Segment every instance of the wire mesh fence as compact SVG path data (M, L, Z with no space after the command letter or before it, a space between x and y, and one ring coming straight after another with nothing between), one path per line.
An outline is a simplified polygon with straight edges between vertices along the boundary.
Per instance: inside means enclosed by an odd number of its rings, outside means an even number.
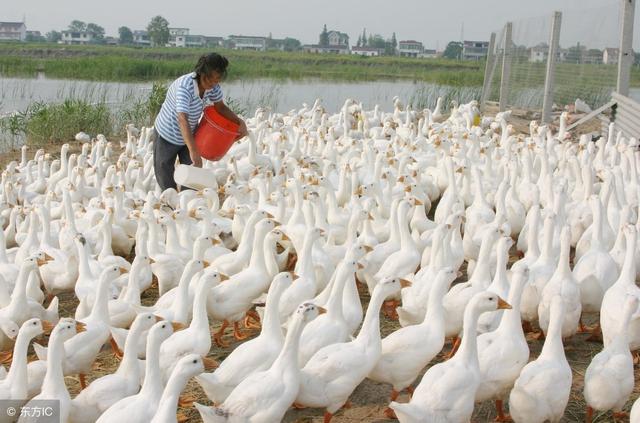
M560 28L555 57L550 59L549 54L553 40L551 35L554 15L532 17L512 21L510 35L506 29L507 25L496 31L496 39L493 50L494 60L489 59L486 77L490 79L490 88L485 95L486 100L498 102L502 95L506 107L542 111L548 62L555 59L554 84L550 95L554 108L561 108L578 100L579 107L586 109L595 108L607 103L616 87L619 37L620 33L620 12L619 1L609 0L604 5L594 8L561 11Z

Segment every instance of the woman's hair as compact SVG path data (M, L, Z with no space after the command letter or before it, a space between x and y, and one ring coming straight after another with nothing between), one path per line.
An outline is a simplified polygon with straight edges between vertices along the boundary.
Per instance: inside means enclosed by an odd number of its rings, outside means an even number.
M201 75L208 75L214 71L220 74L221 78L223 79L226 77L227 73L228 60L224 57L216 53L209 53L200 57L194 69L195 73L194 79L198 80Z

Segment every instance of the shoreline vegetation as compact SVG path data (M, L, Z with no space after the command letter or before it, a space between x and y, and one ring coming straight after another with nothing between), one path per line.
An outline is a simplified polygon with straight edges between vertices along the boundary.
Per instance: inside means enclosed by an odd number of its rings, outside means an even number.
M372 57L273 51L262 52L215 49L230 60L229 79L269 78L281 80L315 78L339 81L410 80L453 86L481 86L483 82L484 62L450 60L446 59L421 59L390 56ZM141 48L118 46L76 46L72 45L0 43L0 75L10 77L35 77L40 71L52 78L129 82L169 79L192 70L199 56L214 49Z

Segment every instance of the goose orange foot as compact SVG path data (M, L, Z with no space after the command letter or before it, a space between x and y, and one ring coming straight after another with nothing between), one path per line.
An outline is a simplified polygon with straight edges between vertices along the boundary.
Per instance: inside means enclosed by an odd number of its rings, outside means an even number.
M180 407L187 408L193 406L193 404L195 400L195 398L191 396L181 395L178 400L178 404Z
M325 412L324 417L323 423L330 423L331 420L333 416L333 414L328 412Z
M250 310L246 312L246 315L244 321L244 326L249 329L260 329L261 327L261 322L260 317L256 311L254 310ZM256 323L252 323L252 321L254 322Z
M87 386L86 379L86 375L81 373L79 375L79 380L81 388L81 390L84 390Z
M248 336L247 334L243 334L239 326L239 322L234 322L233 327L234 325L234 338L239 341L246 339Z
M397 419L397 417L394 411L394 410L389 407L387 407L384 411L383 413L385 417L386 417L389 419Z
M618 420L627 421L629 417L629 413L622 411L620 412L615 412L612 414L614 419L614 420Z
M503 409L503 401L499 400L496 400L495 403L498 415L495 420L497 422L511 422L513 421L511 417L507 414L507 415L504 414Z
M225 329L228 327L229 323L227 320L224 320L219 330L215 333L213 337L214 341L218 346L222 348L226 348L229 347L229 343L226 342L221 339L224 335Z
M118 346L113 337L110 338L110 343L113 353L113 354L117 359L121 360L123 357L123 353Z
M396 309L400 303L400 301L396 300L389 300L384 302L383 309L383 314L389 318L390 319L394 320L398 320L398 315Z

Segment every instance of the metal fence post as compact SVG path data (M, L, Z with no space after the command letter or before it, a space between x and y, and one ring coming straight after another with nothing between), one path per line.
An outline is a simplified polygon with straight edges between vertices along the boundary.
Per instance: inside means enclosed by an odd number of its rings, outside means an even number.
M506 108L508 99L509 83L510 70L512 51L512 23L508 22L505 29L504 42L502 57L502 68L499 103L499 110L503 112Z
M492 87L492 83L495 67L495 56L496 58L495 50L496 32L491 33L484 75L483 88L481 97L480 104L481 109L483 109L490 93Z
M631 68L634 62L634 55L632 47L635 5L635 0L622 0L622 16L618 65L617 86L616 91L622 95L628 96L629 92L629 85Z
M551 115L553 103L553 96L555 77L555 73L561 26L562 13L557 11L553 15L550 36L549 49L548 53L544 92L542 116L542 123L549 123L551 120Z

